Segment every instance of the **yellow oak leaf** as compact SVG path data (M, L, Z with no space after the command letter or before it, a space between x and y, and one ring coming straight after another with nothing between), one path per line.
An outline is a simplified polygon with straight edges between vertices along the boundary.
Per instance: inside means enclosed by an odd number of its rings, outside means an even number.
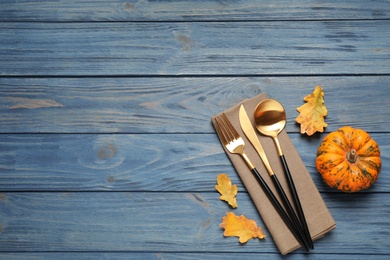
M215 186L216 190L221 194L220 199L221 200L228 202L228 203L232 208L236 208L238 206L236 200L235 196L237 195L238 190L237 185L232 185L230 178L224 173L217 175L217 182L219 184Z
M251 219L247 219L244 215L238 216L231 212L227 212L225 217L222 218L222 222L220 225L220 227L224 228L224 236L235 236L239 237L239 243L246 243L249 239L254 238L264 239L266 237L261 228L257 226L256 222Z
M301 134L305 133L310 136L317 132L322 132L327 125L324 120L324 118L327 114L327 109L324 103L324 91L321 86L317 86L313 92L309 95L303 98L307 103L297 108L297 111L301 113L299 115L296 119L296 122L301 124L300 129Z

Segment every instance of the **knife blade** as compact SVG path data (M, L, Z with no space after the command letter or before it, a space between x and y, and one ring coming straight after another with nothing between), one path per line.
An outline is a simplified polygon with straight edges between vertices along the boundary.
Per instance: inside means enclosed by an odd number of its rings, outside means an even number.
M256 150L264 164L267 170L271 176L274 175L274 174L264 150L258 138L256 133L243 105L241 104L239 111L239 117L240 125L244 133L252 144L253 146Z

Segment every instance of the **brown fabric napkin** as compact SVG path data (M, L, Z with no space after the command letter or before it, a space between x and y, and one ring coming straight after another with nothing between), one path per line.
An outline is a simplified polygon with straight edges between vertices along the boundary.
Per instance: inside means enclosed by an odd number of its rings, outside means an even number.
M336 224L298 153L284 129L278 137L281 146L290 170L307 222L313 240L317 239L336 227ZM281 254L286 254L299 248L300 245L277 212L257 181L256 177L252 173L240 155L230 153L222 144L225 150L259 212L273 239ZM246 100L224 111L226 115L245 142L245 152L279 200L279 197L270 177L259 156L241 129L238 116L240 104L243 104L254 127L254 122L253 113L258 103L269 97L264 93ZM283 167L281 163L274 143L272 139L258 133L258 136L273 169L289 198L292 203L292 201L285 176Z

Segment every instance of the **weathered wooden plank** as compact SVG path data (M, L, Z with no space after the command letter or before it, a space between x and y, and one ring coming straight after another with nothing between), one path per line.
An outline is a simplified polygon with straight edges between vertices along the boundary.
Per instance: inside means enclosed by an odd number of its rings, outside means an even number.
M357 0L347 1L330 0L325 2L313 1L296 1L292 2L287 0L279 1L266 0L258 1L243 0L237 1L198 1L187 0L165 1L120 1L108 0L58 1L54 0L40 1L2 0L0 4L0 21L28 21L32 22L39 21L159 21L166 20L173 21L194 20L198 21L223 20L233 21L238 20L298 20L307 19L311 20L342 19L385 19L390 17L390 6L388 1L361 1Z
M344 125L350 125L364 129L370 132L387 132L390 128L388 113L390 107L388 85L390 76L352 77L338 77L250 77L150 78L0 78L0 133L7 133L175 133L214 133L210 121L210 117L244 100L264 92L278 100L285 106L287 114L287 131L293 133L299 132L299 126L294 122L299 113L295 109L304 103L303 98L314 90L316 85L322 85L325 91L325 100L328 111L326 132L333 131Z
M227 260L231 259L250 260L262 258L267 259L279 259L282 257L277 253L256 253L248 253L242 252L238 253L232 252L227 253L223 252L219 253L186 253L164 252L139 253L137 252L112 253L106 252L102 253L98 252L56 252L34 253L30 252L26 253L24 252L20 253L16 252L12 253L0 253L0 258L4 260L27 259L31 260L54 259L52 260L61 259L75 259L82 260L101 259L116 260L127 259L136 260L155 259L184 260ZM363 259L388 260L388 255L380 255L346 254L320 253L322 254L312 253L308 255L300 253L292 253L288 255L288 259L303 259L308 258L316 260L317 259L323 260L324 259L335 259L352 260Z
M227 205L219 200L219 193L128 193L124 192L72 193L24 193L5 193L1 195L0 208L2 213L0 217L1 228L0 251L46 251L88 251L131 252L144 251L146 247L149 252L193 252L196 247L196 252L211 253L215 252L278 253L270 236L265 240L252 240L243 246L239 245L237 238L224 238L219 224L226 211L230 211ZM388 238L390 225L388 218L390 203L390 193L372 194L324 194L324 199L338 224L337 228L325 237L316 242L314 254L330 253L335 254L389 254L390 250ZM234 213L243 214L255 220L260 226L264 227L247 194L239 193L238 197L239 207ZM265 228L265 234L269 234Z
M0 23L0 75L52 75L56 76L73 75L102 75L106 76L121 75L275 75L310 75L381 74L390 72L390 41L390 20L354 21L340 21L242 22L225 22L135 23Z
M166 135L160 134L146 135L142 134L132 135L41 135L0 135L0 190L5 191L149 191L155 192L160 191L170 192L177 191L194 191L211 192L215 190L216 176L224 172L230 176L233 182L237 184L242 193L245 189L230 162L224 153L220 144L215 134ZM291 134L291 139L301 156L318 188L322 192L336 191L329 188L324 184L315 167L315 155L322 138L303 138L297 134ZM371 135L377 141L381 149L383 164L382 171L377 181L368 191L373 192L388 192L390 188L390 176L388 175L390 162L390 133ZM251 158L255 161L260 158Z

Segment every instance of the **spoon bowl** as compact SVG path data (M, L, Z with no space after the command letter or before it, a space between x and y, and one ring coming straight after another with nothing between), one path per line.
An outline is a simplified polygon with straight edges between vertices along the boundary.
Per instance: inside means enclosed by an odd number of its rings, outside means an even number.
M271 99L265 99L258 104L255 110L254 114L255 124L258 131L264 135L269 136L273 138L277 147L279 155L283 154L280 147L279 142L277 138L278 134L283 130L286 124L286 114L283 106L278 101Z
M255 120L256 127L259 132L267 136L270 136L274 138L283 130L286 124L286 114L284 108L278 101L271 99L266 99L258 104L255 110L254 116Z

